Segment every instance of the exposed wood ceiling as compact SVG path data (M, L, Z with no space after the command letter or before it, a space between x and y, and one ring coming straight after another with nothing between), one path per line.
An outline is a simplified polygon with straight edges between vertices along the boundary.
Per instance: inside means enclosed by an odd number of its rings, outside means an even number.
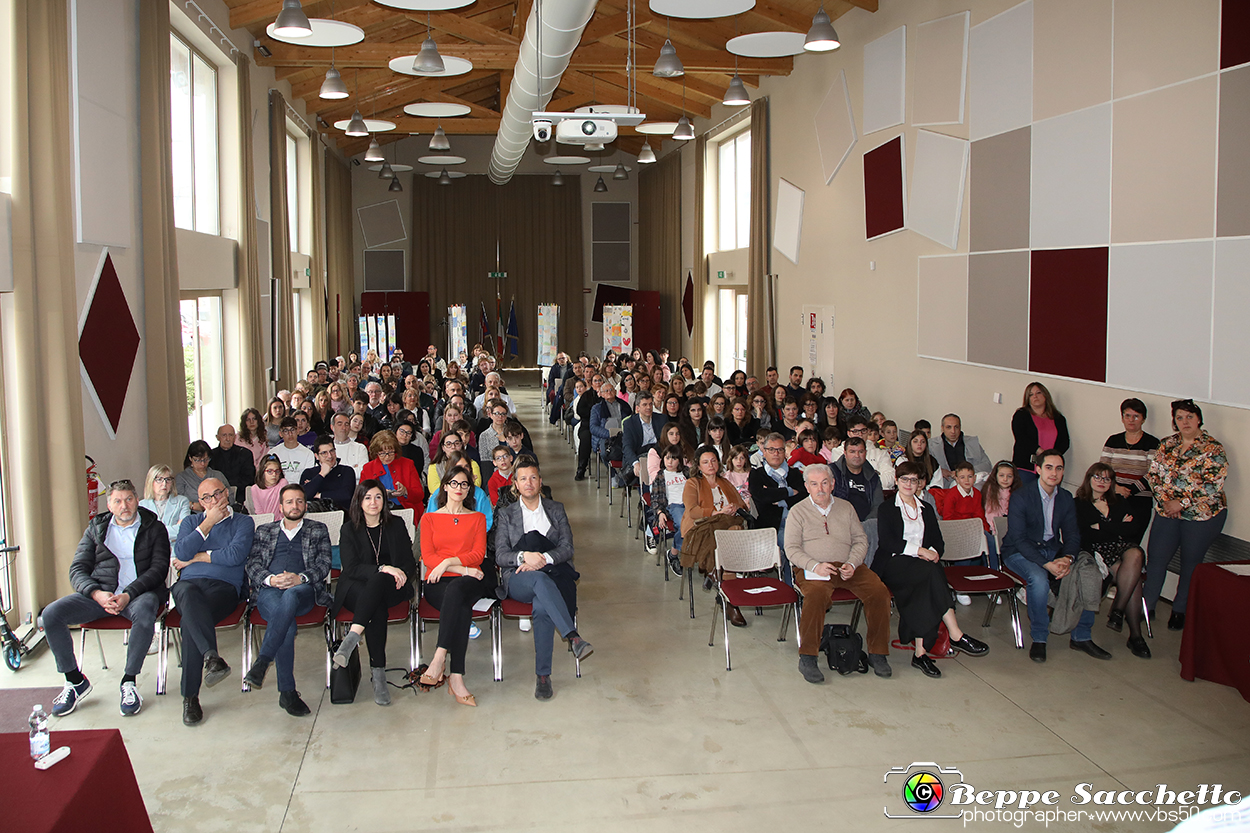
M430 14L429 24L442 55L468 58L475 68L466 75L443 78L413 77L389 70L388 60L417 52L427 33L426 16L361 0L303 0L304 11L310 17L330 17L357 25L366 33L362 44L334 49L333 59L353 95L342 101L324 101L317 96L331 58L331 49L297 46L272 40L264 31L281 10L282 0L228 0L231 28L244 28L272 53L268 58L257 49L253 57L258 65L275 67L277 78L290 82L294 96L303 100L310 116L320 116L319 130L331 136L348 157L365 151L369 139L351 139L328 125L349 117L358 106L363 115L395 121L397 130L376 136L381 143L393 142L411 133L432 133L438 121L404 115L405 104L427 101L462 103L472 108L468 115L441 121L447 134L495 134L533 0L479 0L457 11ZM638 63L637 86L638 104L651 121L675 121L684 113L709 117L712 104L719 102L735 70L735 57L724 48L734 35L766 31L806 32L821 0L758 0L753 10L735 18L707 20L671 20L652 14L646 0L636 0ZM564 111L588 104L626 104L627 13L624 0L600 1L549 107ZM793 58L756 59L738 58L736 68L746 84L757 87L761 76L790 74ZM684 79L659 79L650 73L665 38L671 38L686 69ZM823 5L833 19L856 7L876 12L878 0L830 0ZM615 145L634 154L640 150L643 137L624 127Z

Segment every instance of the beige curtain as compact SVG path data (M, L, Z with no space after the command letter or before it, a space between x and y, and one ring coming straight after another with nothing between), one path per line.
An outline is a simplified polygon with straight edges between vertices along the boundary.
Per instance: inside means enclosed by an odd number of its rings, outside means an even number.
M325 352L328 311L325 266L325 217L324 152L317 133L309 132L312 203L312 235L310 263L310 303L312 311L310 342L313 346L314 361L333 355Z
M179 285L172 188L171 84L170 65L170 5L164 0L140 0L138 41L140 60L140 125L142 228L143 300L145 327L143 338L147 370L147 401L149 460L175 466L184 458L188 444L187 399L179 305Z
M769 161L769 107L767 98L758 98L751 105L751 126L750 239L748 256L747 367L750 373L762 374L765 367L775 364L775 336L773 329L771 286L770 180Z
M707 286L707 272L704 237L705 217L705 165L707 142L706 136L700 135L695 142L695 172L694 195L695 203L693 292L694 306L692 344L690 360L698 367L705 359L704 353L703 312L704 296ZM682 279L683 293L686 279L683 274ZM682 333L685 334L684 319Z
M355 285L353 271L353 240L352 187L350 166L328 152L325 156L325 210L329 322L326 334L326 350L328 356L345 355L352 351L355 315Z
M72 209L68 2L18 2L14 11L13 167L12 242L15 320L22 322L10 378L2 381L16 388L16 399L24 404L7 422L13 469L10 486L15 499L16 542L22 549L17 560L20 610L35 611L70 590L67 570L87 519L82 400L77 341L77 312ZM184 401L176 420L186 426ZM168 57L168 41L162 51Z
M639 215L640 289L660 292L661 343L679 354L684 332L682 304L685 276L682 269L681 244L681 190L682 166L680 153L673 153L645 169L639 176Z
M273 277L278 278L276 296L272 300L278 311L276 326L277 353L274 358L278 389L290 389L299 378L295 350L293 296L294 291L290 258L290 239L288 226L286 144L286 111L284 97L277 90L269 90L270 219Z
M238 290L240 317L240 362L238 370L244 407L255 407L263 411L269 391L265 365L264 328L260 299L263 292L258 252L255 169L253 142L250 61L241 55L237 67L239 139L241 166L241 179L239 191Z

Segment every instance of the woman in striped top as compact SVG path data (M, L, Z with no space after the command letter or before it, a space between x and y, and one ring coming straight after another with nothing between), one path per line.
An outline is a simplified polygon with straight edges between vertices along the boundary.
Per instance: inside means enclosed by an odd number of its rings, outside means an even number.
M1134 507L1134 513L1146 518L1152 507L1153 497L1151 490L1145 479L1150 466L1149 454L1160 446L1159 439L1145 432L1143 426L1147 413L1146 405L1138 398L1125 399L1120 406L1121 418L1125 431L1108 437L1104 445L1100 462L1109 466L1116 472L1115 490L1120 497L1131 499Z

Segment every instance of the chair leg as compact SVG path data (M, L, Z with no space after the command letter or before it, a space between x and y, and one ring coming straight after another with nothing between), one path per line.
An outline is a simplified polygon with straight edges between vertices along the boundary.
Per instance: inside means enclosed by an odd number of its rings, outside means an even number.
M1143 620L1148 637L1153 639L1153 630L1144 596L1143 594L1142 600Z
M410 642L410 661L409 668L410 672L414 670L418 667L420 659L419 632L417 625L417 616L415 610L410 610L409 616L407 621L409 630Z
M247 670L250 669L251 643L254 633L254 627L250 621L245 620L243 627L243 651L242 664L245 676ZM244 679L241 685L241 689L242 693L249 693L251 689Z
M781 618L781 624L777 641L782 642L786 642L786 634L788 623L787 612L783 610Z
M499 606L495 605L491 610L489 621L492 633L492 660L495 682L501 681L503 677L502 654L502 616Z
M694 590L693 565L684 571L686 576L689 590L689 604L690 618L695 619Z
M161 626L159 636L157 660L157 671L156 692L157 696L166 694L167 657L168 651L169 629Z
M1007 597L1015 645L1017 649L1023 649L1023 635L1018 603L1015 592L1009 592Z
M727 672L732 670L729 637L729 623L727 611L727 604L723 600L719 598L719 589L718 591L718 601L721 601L722 617L722 621L724 632L724 638L726 661L726 668Z
M859 620L863 610L863 602L857 599L854 606L850 625L852 632L857 630Z
M102 643L102 635L100 631L96 631L97 639L97 644L101 658L101 665L104 670L108 669L106 658Z
M714 645L714 637L716 622L713 615L711 622L711 627L710 629L708 646L711 647ZM719 606L723 606L723 601L718 595L714 602L715 605Z
M800 614L801 596L800 598L800 602L791 606L796 630L796 646L801 649L802 645L801 638L801 631L799 627L800 621Z
M987 607L985 616L983 620L983 627L988 628L991 624L992 618L994 614L997 601L1003 595L1000 593L987 595Z

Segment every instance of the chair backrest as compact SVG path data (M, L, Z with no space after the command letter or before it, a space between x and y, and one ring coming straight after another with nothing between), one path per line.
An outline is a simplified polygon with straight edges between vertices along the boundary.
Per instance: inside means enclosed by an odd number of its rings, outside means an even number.
M308 512L305 517L311 520L319 521L327 526L331 546L338 546L340 542L341 528L343 524L344 517L342 511L333 511L329 512Z
M717 566L727 572L753 572L779 568L780 558L776 530L769 528L749 530L715 530L716 549L715 554Z
M945 546L942 561L961 561L979 558L986 549L983 524L979 518L954 520L940 520L939 525Z
M404 509L392 510L392 514L403 519L409 534L410 538L415 546L417 542L416 527L415 525L414 510L410 508L402 508Z
M243 503L249 514L255 514L255 510L252 499L252 491L254 487L249 485L244 488L244 498Z
M1003 551L1003 543L1007 530L1007 516L996 516L993 522L997 550L1000 556Z

